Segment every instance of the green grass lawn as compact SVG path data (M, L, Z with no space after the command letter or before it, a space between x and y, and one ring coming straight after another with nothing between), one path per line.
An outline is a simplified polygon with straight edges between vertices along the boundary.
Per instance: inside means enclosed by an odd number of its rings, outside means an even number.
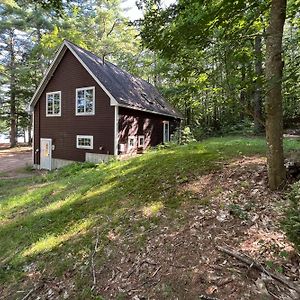
M52 171L45 175L36 175L29 178L0 180L0 286L12 286L21 280L26 266L33 262L37 264L39 270L47 270L47 276L60 276L70 267L75 265L82 266L91 254L95 237L96 227L99 231L99 249L105 250L105 245L109 242L108 233L113 229L115 233L125 232L129 226L133 228L143 226L147 228L152 213L163 210L167 213L178 213L179 206L189 198L177 192L181 184L213 170L221 168L224 161L244 155L264 154L266 150L264 138L227 137L225 138L212 138L200 143L194 143L183 146L175 146L162 150L153 150L141 156L125 161L116 161L95 166L90 164L75 164L58 171ZM285 151L300 149L300 142L295 140L285 140ZM78 291L87 297L86 283L82 277L78 280ZM138 216L133 223L130 217L134 214ZM159 224L159 220L154 217L151 221ZM137 241L137 245L141 245L142 241Z

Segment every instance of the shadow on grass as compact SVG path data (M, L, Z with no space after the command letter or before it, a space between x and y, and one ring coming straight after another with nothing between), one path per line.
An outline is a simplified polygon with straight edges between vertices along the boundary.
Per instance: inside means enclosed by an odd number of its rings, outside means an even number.
M81 170L67 177L62 177L60 172L49 175L51 181L22 196L20 201L5 210L4 206L2 213L9 219L2 223L0 234L1 248L0 252L2 259L13 264L18 265L40 253L52 250L61 243L71 239L79 232L95 225L100 226L110 223L112 225L125 215L128 209L141 210L144 205L156 201L161 201L164 206L179 206L174 190L170 188L186 179L188 175L192 177L197 169L203 172L211 168L216 155L209 153L202 149L196 151L185 153L178 153L173 150L167 150L155 153L151 152L143 157L121 162L113 162L107 165L101 165L96 168ZM13 257L9 257L13 249L16 250ZM192 170L195 163L199 167ZM167 167L172 164L172 168ZM16 199L17 195L12 198Z
M2 221L0 232L0 282L9 280L15 271L22 273L23 264L37 259L41 255L55 255L55 251L64 255L75 245L72 241L76 240L77 246L73 252L89 246L85 246L86 236L90 239L91 231L95 226L99 228L102 242L107 241L107 233L121 224L124 228L130 224L129 211L146 215L149 210L178 208L185 198L177 194L177 186L198 176L209 172L222 166L221 161L240 155L249 155L265 152L265 142L261 139L236 139L212 139L203 144L198 143L166 149L161 151L151 151L143 156L126 161L116 161L94 167L90 165L72 165L62 170L53 172L41 179L36 178L32 183L27 179L20 180L16 190L9 193L7 198L2 200ZM31 190L27 193L26 188L29 181Z

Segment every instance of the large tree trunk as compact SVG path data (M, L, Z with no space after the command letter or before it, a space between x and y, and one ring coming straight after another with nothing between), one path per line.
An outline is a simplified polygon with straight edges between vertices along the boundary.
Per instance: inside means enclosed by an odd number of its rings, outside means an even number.
M10 127L10 147L15 147L17 142L17 130L16 111L15 90L15 86L13 82L14 79L12 77L11 81L12 81L10 85Z
M283 122L282 99L282 73L283 69L282 54L282 44L283 30L286 14L286 0L272 0L271 6L270 23L267 30L266 49L266 64L265 68L267 84L266 103L266 134L268 150L267 157L268 173L269 185L272 190L278 189L284 184L286 177L284 165L283 146Z
M14 32L15 31L11 30L9 36L9 43L8 47L10 58L10 67L9 65L10 73L10 147L15 147L17 142L17 129L16 102L16 95L15 90L16 86L15 69L15 59L14 38Z
M255 39L255 74L257 78L255 82L254 103L253 118L254 116L254 132L257 134L261 133L263 130L262 106L262 77L263 73L262 60L262 38L259 34Z
M32 135L33 117L33 113L30 113L29 118L29 122L27 130L28 130L28 145L31 146L32 146ZM36 24L35 23L36 29L36 45L40 45L42 37L42 32L40 24L37 18L36 20L35 18ZM39 73L38 69L40 69L40 72L43 73L43 72L41 69L43 69L43 67L37 65L35 69L35 78L39 78ZM35 4L35 12L38 16L39 12L39 8L37 4ZM35 89L37 89L39 84L40 83L36 80L34 81L35 87Z

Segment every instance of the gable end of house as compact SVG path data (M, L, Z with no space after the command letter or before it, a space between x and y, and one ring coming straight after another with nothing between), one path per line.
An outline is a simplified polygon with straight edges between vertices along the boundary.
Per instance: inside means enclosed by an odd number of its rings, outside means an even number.
M74 50L70 45L68 41L64 41L56 53L56 54L52 62L48 68L41 82L33 96L29 104L31 110L34 110L33 109L50 80L54 73L64 56L67 50L71 52L84 68L96 82L104 91L110 99L110 104L111 106L118 105L118 102L116 100L99 80L90 70L86 65L80 58Z

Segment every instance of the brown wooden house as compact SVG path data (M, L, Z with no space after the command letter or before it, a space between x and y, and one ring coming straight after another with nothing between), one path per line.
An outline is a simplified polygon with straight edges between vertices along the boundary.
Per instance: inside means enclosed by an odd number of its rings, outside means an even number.
M88 51L79 47L68 41L64 41L33 97L30 104L33 114L34 133L33 148L33 160L35 167L45 169L52 169L60 167L75 161L89 161L96 162L105 161L114 156L135 153L148 147L169 141L170 136L179 125L181 116L171 105L164 100L155 87L146 81L134 76Z

